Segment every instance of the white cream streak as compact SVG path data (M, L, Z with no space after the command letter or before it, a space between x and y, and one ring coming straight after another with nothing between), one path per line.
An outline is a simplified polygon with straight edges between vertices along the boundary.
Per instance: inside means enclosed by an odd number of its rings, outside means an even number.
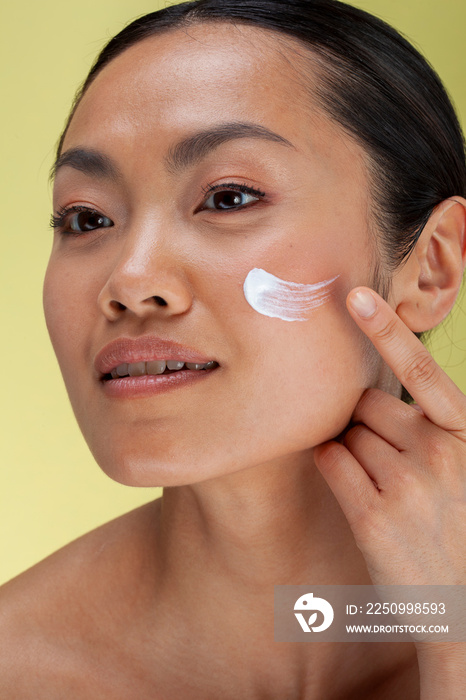
M311 311L327 302L331 295L332 285L339 276L314 284L304 284L285 281L262 269L254 268L248 273L243 286L244 293L247 301L257 312L270 317L275 317L285 321L308 321Z

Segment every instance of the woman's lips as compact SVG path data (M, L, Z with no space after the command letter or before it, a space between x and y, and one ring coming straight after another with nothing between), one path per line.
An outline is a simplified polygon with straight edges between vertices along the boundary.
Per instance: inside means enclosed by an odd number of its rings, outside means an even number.
M109 374L115 369L124 364L132 364L171 360L187 363L204 364L215 361L215 357L203 355L191 348L172 341L153 336L141 336L137 338L123 337L115 340L102 348L97 354L94 361L95 370L101 378Z
M210 369L198 370L193 370L183 369L166 374L154 375L146 375L131 377L129 376L117 379L102 380L101 385L106 396L113 398L142 398L184 387L204 380L216 370L218 365Z

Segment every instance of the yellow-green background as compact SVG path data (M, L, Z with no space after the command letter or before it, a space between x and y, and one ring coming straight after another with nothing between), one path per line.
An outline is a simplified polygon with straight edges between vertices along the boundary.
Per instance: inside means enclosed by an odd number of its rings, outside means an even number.
M45 329L41 301L41 285L51 241L48 221L51 211L51 197L47 177L57 139L75 91L101 46L130 19L162 7L169 3L151 0L38 0L34 2L5 2L0 13L2 86L1 91L1 264L1 383L0 582L5 581L79 535L128 510L159 495L160 489L134 489L118 485L102 474L91 457L74 421ZM412 39L436 68L454 99L462 122L466 123L465 51L466 3L462 0L362 0L353 3L384 18ZM438 334L436 355L462 390L466 391L466 302L456 309L453 322Z

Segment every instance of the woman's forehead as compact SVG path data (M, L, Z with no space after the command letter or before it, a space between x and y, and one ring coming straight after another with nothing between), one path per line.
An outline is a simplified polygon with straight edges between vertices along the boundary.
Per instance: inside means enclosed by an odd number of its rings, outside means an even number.
M295 65L295 46L286 55L280 34L252 27L212 23L197 25L186 30L174 30L146 39L127 49L113 60L99 73L79 104L66 135L63 150L85 147L108 153L130 171L132 164L139 169L143 160L156 164L161 156L165 160L171 148L185 139L206 131L222 130L223 126L248 125L271 132L295 148L282 150L277 161L277 148L270 157L294 173L310 166L325 181L333 181L345 173L355 181L366 183L365 155L359 145L351 138L315 104L312 95L312 65L305 76ZM254 141L254 150L261 149L263 156L266 143ZM245 158L250 159L252 150L246 150ZM274 43L276 34L280 40Z
M308 53L303 44L293 37L276 31L246 24L235 24L228 22L207 22L192 23L187 27L171 28L144 38L125 49L109 62L104 70L111 66L114 68L121 62L125 64L125 70L131 62L133 69L137 69L138 65L143 66L152 61L156 61L159 71L165 70L173 63L195 60L195 68L199 69L202 62L208 67L211 63L218 65L223 57L227 59L234 55L234 61L228 65L232 73L237 69L253 63L265 67L269 64L275 68L281 63L288 68L292 67L291 54Z
M304 76L295 68L291 54L284 57L281 37L276 33L248 26L237 27L227 23L204 23L186 29L172 30L143 40L125 50L102 69L84 95L70 125L70 132L79 124L94 126L98 118L118 114L128 122L147 122L148 116L164 123L167 118L173 124L197 114L201 120L221 115L223 120L252 118L259 115L290 122L302 123L304 108L312 117L311 74Z

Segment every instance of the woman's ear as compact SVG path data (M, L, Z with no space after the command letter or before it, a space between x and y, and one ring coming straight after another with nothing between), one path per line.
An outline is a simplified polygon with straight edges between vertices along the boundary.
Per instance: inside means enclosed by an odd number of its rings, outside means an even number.
M436 207L423 230L414 249L407 261L393 277L392 298L397 314L413 332L421 332L431 329L443 321L453 307L460 288L466 261L466 199L456 196L444 201Z

